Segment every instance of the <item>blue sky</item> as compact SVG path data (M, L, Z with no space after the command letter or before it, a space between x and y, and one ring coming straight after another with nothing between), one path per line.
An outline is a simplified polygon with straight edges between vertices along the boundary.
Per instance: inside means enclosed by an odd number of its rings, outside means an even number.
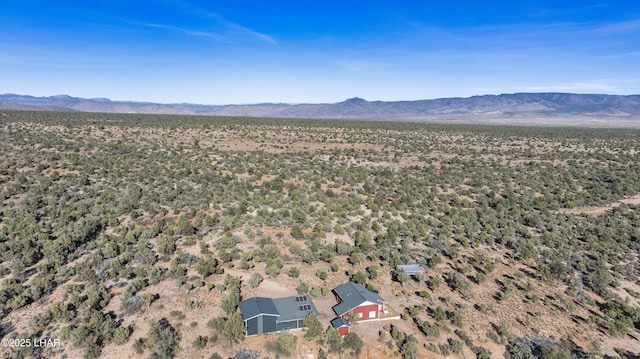
M153 0L93 0L89 1L5 0L0 11L0 92L45 96L63 94L81 97L105 97L115 100L214 104L276 102L299 103L337 102L355 96L371 100L409 100L521 92L557 92L640 94L640 2L634 1L423 1L343 1Z

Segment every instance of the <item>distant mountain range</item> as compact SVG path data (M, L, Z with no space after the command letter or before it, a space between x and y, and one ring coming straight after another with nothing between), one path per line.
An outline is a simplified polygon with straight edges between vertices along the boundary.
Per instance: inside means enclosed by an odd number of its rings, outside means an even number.
M0 95L0 109L121 113L198 115L295 118L342 119L377 120L397 120L423 122L525 123L550 124L603 125L627 125L635 127L640 126L640 95L613 95L557 93L516 93L514 94L486 95L463 98L447 98L411 101L368 101L355 97L342 102L329 104L289 104L271 103L244 105L165 104L144 102L114 101L103 98L84 99L63 95L47 97L38 97L10 94Z

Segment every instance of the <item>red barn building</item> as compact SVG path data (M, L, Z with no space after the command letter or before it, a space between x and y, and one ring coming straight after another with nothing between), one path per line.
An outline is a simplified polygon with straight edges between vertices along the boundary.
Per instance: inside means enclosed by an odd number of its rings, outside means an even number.
M347 282L333 290L338 304L332 307L337 316L347 320L354 319L359 322L371 320L376 320L380 318L380 314L384 312L384 307L385 301L378 293L370 291L361 285L353 282ZM355 318L349 318L351 313L355 314Z
M336 318L331 321L331 325L336 329L341 336L345 336L350 333L351 325L346 319L340 317Z

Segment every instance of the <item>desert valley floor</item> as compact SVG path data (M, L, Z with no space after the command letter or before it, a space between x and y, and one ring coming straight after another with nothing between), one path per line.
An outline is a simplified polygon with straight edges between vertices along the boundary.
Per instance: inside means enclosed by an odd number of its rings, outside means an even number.
M8 358L34 357L57 358L254 358L257 352L261 358L501 358L638 358L640 354L640 130L632 129L486 126L346 121L8 111L0 112L0 292L2 355ZM321 330L301 329L246 337L238 302L256 296L276 298L308 294L317 307ZM353 323L350 335L341 338L330 325L337 299L331 290L346 282L358 283L379 294L399 319ZM404 264L419 264L422 272L412 277L396 268ZM33 345L33 339L55 339L57 344Z

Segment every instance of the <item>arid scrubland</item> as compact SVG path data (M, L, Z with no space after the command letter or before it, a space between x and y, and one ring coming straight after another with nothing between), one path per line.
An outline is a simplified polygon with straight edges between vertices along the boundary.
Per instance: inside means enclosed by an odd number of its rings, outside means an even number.
M372 358L492 357L533 358L637 357L640 353L640 260L640 131L634 130L418 124L358 122L3 111L0 115L0 294L2 353L8 357L163 357L224 358L262 352L261 358L287 357ZM320 311L321 336L306 335L308 329L246 338L237 302L256 295L277 297L309 292ZM335 301L330 289L350 280L376 290L403 319L354 325L353 335L341 339L329 326ZM396 264L421 263L424 273L413 278L394 271ZM30 338L59 339L59 345L11 345Z

